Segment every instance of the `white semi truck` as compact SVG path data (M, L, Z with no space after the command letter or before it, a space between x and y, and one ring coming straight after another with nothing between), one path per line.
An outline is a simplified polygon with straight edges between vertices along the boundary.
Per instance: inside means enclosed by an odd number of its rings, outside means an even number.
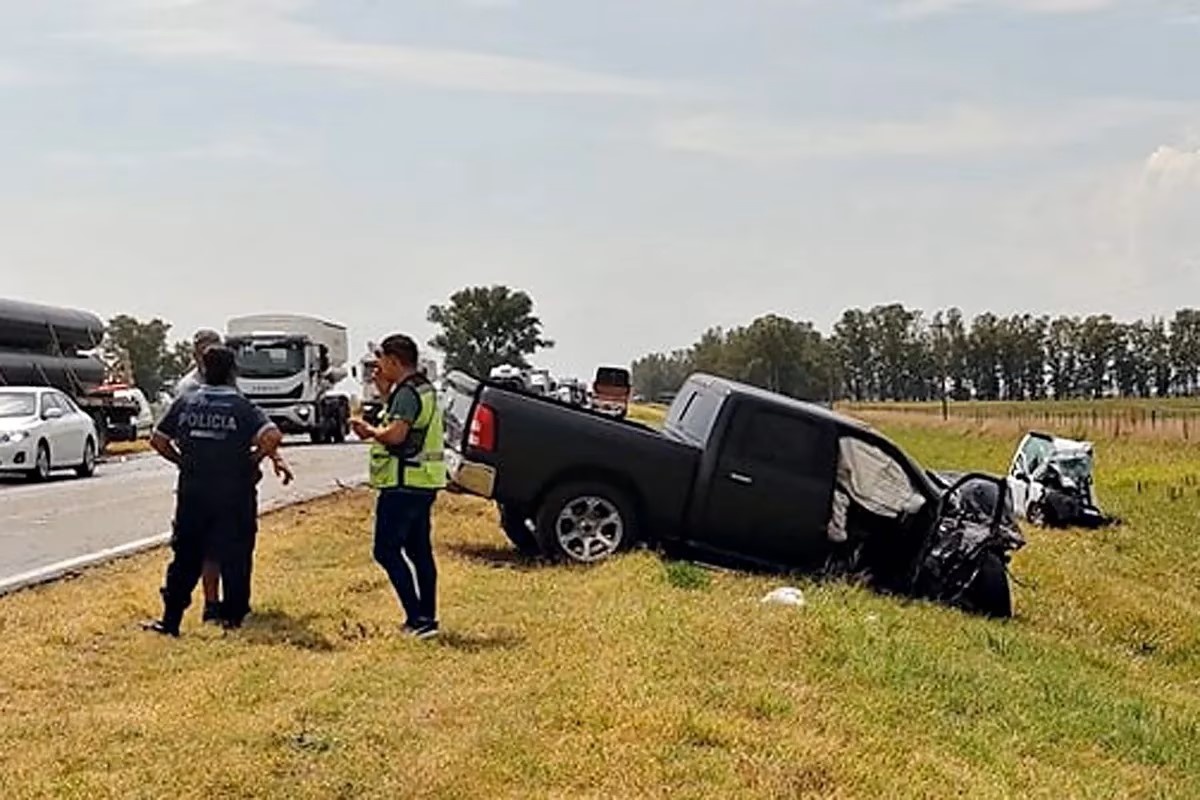
M227 326L227 344L236 352L239 375L237 384L242 393L264 410L284 433L309 434L313 443L343 442L349 432L350 404L348 396L334 391L336 385L347 377L348 345L346 328L342 325L307 316L286 314L258 314L231 319Z

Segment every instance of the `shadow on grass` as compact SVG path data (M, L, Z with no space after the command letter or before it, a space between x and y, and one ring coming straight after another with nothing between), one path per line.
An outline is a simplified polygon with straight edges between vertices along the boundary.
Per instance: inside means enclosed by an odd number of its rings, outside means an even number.
M450 631L442 631L436 640L439 646L467 653L480 653L515 649L524 644L526 640L524 636L512 632L504 631L486 634L466 633Z
M466 544L450 544L447 549L452 553L466 560L492 567L521 570L531 570L552 566L551 562L539 556L524 554L510 546L468 543Z
M270 609L260 612L255 612L250 615L237 635L251 644L276 646L284 645L314 652L331 652L336 649L335 644L323 634L313 628L312 623L317 618L317 614L307 614L297 617L277 609Z

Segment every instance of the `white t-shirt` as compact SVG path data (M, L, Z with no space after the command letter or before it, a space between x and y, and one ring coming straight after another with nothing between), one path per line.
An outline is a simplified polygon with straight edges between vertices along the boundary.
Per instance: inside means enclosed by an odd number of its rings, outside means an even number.
M198 390L204 385L198 368L194 368L178 381L175 388L175 396L180 397L194 392Z

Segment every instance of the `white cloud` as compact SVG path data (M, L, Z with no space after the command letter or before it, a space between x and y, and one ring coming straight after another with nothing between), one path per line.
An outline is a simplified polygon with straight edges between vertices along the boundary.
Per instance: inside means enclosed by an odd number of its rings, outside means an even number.
M783 121L751 118L722 113L685 116L670 119L659 125L654 135L661 146L672 150L754 162L774 163L819 158L905 157L957 157L1010 150L1056 147L1086 140L1104 131L1144 124L1181 113L1174 104L1121 100L1096 100L1050 109L999 109L964 105L933 116L916 119L872 121Z
M281 166L297 164L301 159L295 147L257 134L237 134L218 138L194 145L172 149L136 151L106 151L60 150L49 154L47 159L51 165L66 169L137 169L175 163L232 163L243 164L254 163Z
M1191 186L1200 190L1200 149L1180 149L1173 146L1165 145L1156 149L1146 160L1145 171L1147 180L1166 187Z
M1200 290L1200 226L1195 225L1200 216L1200 149L1164 145L1155 149L1143 162L1131 183L1129 207L1129 250L1131 259L1145 282L1169 287L1179 296L1189 296Z
M101 44L148 58L220 60L340 71L435 88L511 93L625 95L634 96L655 94L659 88L648 81L579 69L535 59L446 48L371 43L342 38L295 17L308 4L302 0L122 0L110 4L106 23L92 30L64 34L64 38Z
M979 7L990 7L1027 13L1044 14L1067 14L1093 12L1126 2L1132 6L1131 0L899 0L895 5L897 14L901 16L926 16Z

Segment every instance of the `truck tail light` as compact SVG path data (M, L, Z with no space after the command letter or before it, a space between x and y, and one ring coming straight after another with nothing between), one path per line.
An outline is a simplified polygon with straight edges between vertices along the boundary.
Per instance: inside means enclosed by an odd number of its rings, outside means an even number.
M469 429L468 442L469 447L489 452L494 451L496 427L495 412L491 407L481 403L477 405L472 415Z

